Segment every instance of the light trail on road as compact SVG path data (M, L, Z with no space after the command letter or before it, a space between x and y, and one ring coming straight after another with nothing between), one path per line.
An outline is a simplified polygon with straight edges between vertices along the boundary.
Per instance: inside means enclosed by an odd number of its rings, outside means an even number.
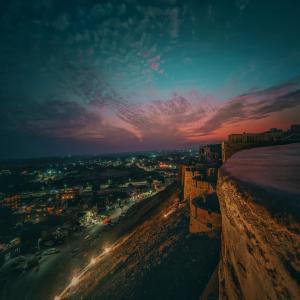
M103 252L101 252L98 256L94 257L92 257L90 263L84 268L77 275L73 277L71 281L60 294L55 296L53 300L60 300L68 298L68 296L72 294L72 290L77 286L85 279L85 275L97 264L103 260L107 255L118 248L126 242L135 232L134 230L133 232L123 238L119 241L115 242L112 246L104 248Z
M167 218L177 210L179 206L178 207L176 203L175 205L171 206L171 209L170 209L165 213L163 215L164 218Z

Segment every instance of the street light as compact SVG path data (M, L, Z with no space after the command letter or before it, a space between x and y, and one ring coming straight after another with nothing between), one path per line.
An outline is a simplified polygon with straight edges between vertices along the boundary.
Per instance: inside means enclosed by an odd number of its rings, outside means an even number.
M96 263L96 259L95 258L91 258L90 265L94 265Z
M74 276L71 281L70 285L72 286L76 286L79 282L79 276Z
M105 249L104 247L104 252L105 254L110 252L111 250L111 248L110 247L106 247Z

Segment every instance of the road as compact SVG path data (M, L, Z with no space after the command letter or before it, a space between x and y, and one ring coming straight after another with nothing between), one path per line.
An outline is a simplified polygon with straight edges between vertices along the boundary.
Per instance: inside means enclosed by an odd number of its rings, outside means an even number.
M78 289L86 290L84 285L81 285L79 276L84 273L84 277L93 274L92 269L97 269L102 260L110 264L106 257L112 257L122 245L134 235L139 225L143 224L155 211L160 210L160 206L165 204L168 207L171 202L177 201L177 187L173 184L164 191L131 207L121 222L113 227L103 231L100 227L91 234L89 238L83 238L87 235L80 234L66 243L61 249L60 253L52 256L42 263L40 268L36 271L29 272L16 277L15 280L9 282L0 292L0 299L32 300L49 299L55 299L55 296L59 295L63 298L68 297ZM71 293L67 287L71 284L72 288ZM168 213L168 209L165 209L165 213ZM86 284L86 281L81 281Z

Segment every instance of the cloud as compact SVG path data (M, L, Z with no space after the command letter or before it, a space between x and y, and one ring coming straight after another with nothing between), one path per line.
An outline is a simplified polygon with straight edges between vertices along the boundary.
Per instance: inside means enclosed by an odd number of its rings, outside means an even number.
M109 2L105 2L107 3L98 3L93 6L91 10L91 15L94 19L98 19L98 20L104 17L110 16L113 13L114 9L113 5ZM120 12L121 10L121 5L120 7Z
M156 56L150 59L148 63L149 63L151 69L155 71L159 71L160 70L161 58L159 55Z
M61 141L65 140L84 143L95 150L96 144L99 149L134 150L170 148L182 147L190 143L197 143L214 141L222 139L233 130L239 130L240 126L246 122L248 128L264 120L269 120L271 125L281 127L283 118L285 118L288 125L300 115L300 78L290 82L263 90L258 90L234 97L222 103L217 102L212 96L204 96L195 91L188 92L184 94L175 93L167 99L159 99L144 103L131 101L122 97L112 90L109 95L104 93L101 89L93 90L93 85L83 88L88 100L83 102L67 100L49 99L45 102L22 102L17 106L7 102L0 113L0 132L11 137L22 134L24 136L30 135L33 140L44 138ZM262 130L269 129L262 126ZM232 130L227 133L226 128ZM290 117L293 113L294 117Z
M273 40L265 48L255 49L257 41L250 41L235 26L243 25L241 15L248 12L249 0L235 0L235 9L228 19L226 5L208 4L203 6L196 1L191 4L173 0L155 1L102 1L98 4L87 1L75 1L73 5L62 3L58 5L49 0L44 0L45 5L27 5L25 11L20 0L15 2L13 11L10 4L5 4L2 34L0 83L0 133L25 132L34 136L44 136L56 139L69 139L99 145L117 145L123 149L130 141L133 147L177 146L192 141L199 143L209 136L220 139L225 136L223 130L233 126L238 130L241 123L246 121L253 124L275 116L278 121L273 125L279 127L282 123L279 114L299 110L299 90L293 82L261 91L253 91L227 100L223 99L238 90L251 87L257 82L262 86L269 82L282 79L291 74L296 74L298 51L289 60L280 58L281 53L273 51L267 64L257 53L266 53ZM202 91L174 93L179 89L187 90L196 86L202 86L207 91L219 88L221 81L229 90L222 89L218 96L224 100L218 102L212 97L203 96ZM223 43L223 28L233 39L231 44ZM281 74L270 73L278 64L283 65ZM234 45L232 55L228 55L229 45ZM275 34L280 36L285 32L280 30ZM254 25L253 30L259 30Z
M288 94L280 95L270 100L271 101L264 100L257 104L257 108L253 110L253 115L257 114L258 117L263 117L271 113L279 112L283 111L287 109L296 107L300 105L300 89L293 91L286 93Z
M179 9L177 8L173 8L169 10L168 9L168 13L170 20L170 36L174 39L178 38L180 22L179 17Z
M67 29L70 25L69 17L67 13L64 13L58 17L53 23L53 27L58 30L63 31Z
M150 64L152 70L157 71L159 70L159 63L153 62Z
M207 15L208 20L212 23L215 23L216 19L215 12L212 4L209 4L208 8Z
M189 127L196 123L212 111L212 103L207 103L205 97L195 93L184 96L175 93L169 100L155 100L148 104L136 105L120 109L118 112L118 117L127 124L129 124L138 134L140 140L147 141L151 141L155 144L157 140L163 139L172 141L172 144L183 144L187 141L185 135L189 128Z
M100 128L102 121L100 112L90 111L78 103L73 101L50 100L43 103L32 103L30 108L27 112L26 106L22 108L22 112L19 116L19 120L21 121L23 129L39 135L74 138L84 137L92 136L94 130L93 128L95 124L100 124L96 128ZM98 133L100 137L101 132Z
M236 4L237 8L241 11L244 11L249 4L250 0L236 0Z
M184 57L182 61L184 64L188 64L192 62L192 59L189 57Z
M120 15L124 15L126 12L127 8L125 3L122 3L118 8L118 12Z
M237 124L246 120L253 121L269 117L271 115L289 109L293 109L298 110L300 116L300 78L297 79L282 85L263 90L249 92L249 93L235 97L227 101L201 126L194 130L194 134L201 136L212 134L225 127L229 124Z

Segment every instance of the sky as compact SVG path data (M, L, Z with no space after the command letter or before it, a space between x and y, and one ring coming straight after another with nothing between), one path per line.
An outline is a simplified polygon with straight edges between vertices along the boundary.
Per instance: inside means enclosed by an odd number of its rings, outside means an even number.
M0 158L16 158L76 154L99 154L104 153L194 147L200 144L222 141L231 133L264 131L272 127L287 129L292 123L300 123L300 2L295 0L276 1L266 0L159 0L144 1L134 0L103 1L71 0L12 0L0 2Z

